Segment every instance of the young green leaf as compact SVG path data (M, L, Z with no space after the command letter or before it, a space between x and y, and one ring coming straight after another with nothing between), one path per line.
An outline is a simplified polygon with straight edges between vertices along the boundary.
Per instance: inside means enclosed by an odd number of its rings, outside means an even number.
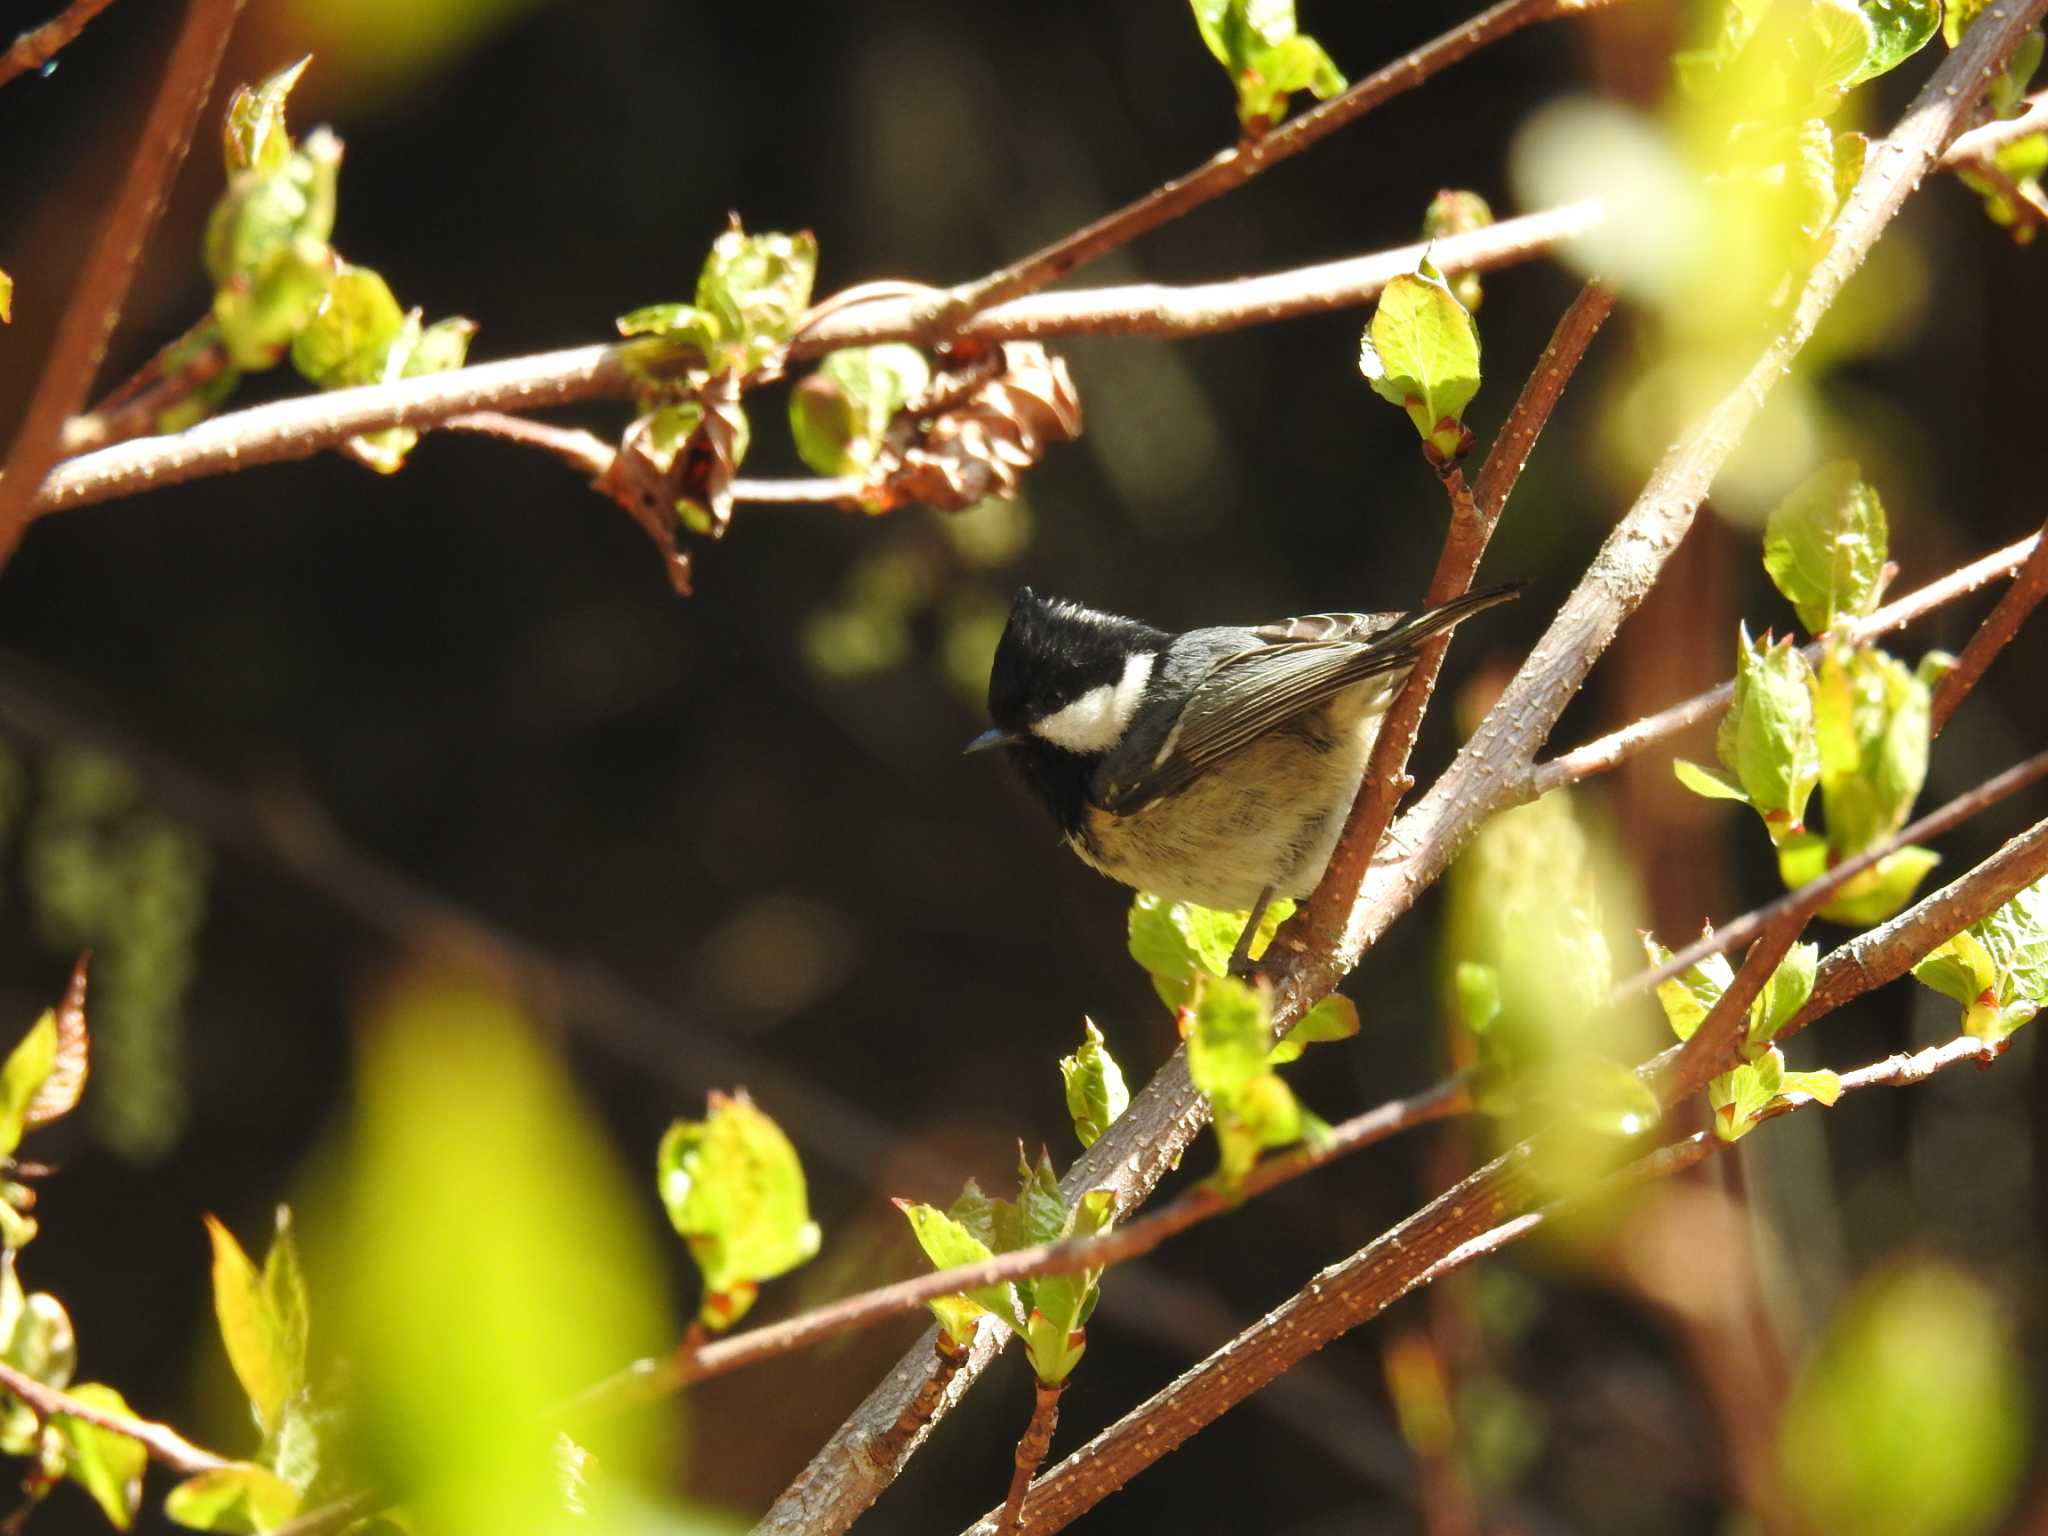
M1134 959L1151 975L1155 990L1169 1008L1178 1010L1187 1004L1190 985L1197 974L1223 975L1249 914L1244 912L1227 912L1166 900L1142 891L1134 899L1128 922L1128 949ZM1254 960L1263 953L1273 934L1294 910L1294 904L1283 897L1269 903L1249 951Z
M1809 942L1793 945L1751 1004L1745 1040L1748 1050L1754 1052L1768 1046L1782 1028L1805 1004L1813 989L1818 959L1818 946Z
M1479 336L1472 317L1426 260L1416 273L1397 276L1383 290L1373 316L1361 338L1360 369L1377 394L1406 411L1422 438L1431 461L1446 466L1470 444L1461 413L1476 393L1481 380Z
M1926 45L1940 28L1942 17L1941 0L1862 0L1861 9L1872 30L1872 42L1860 68L1848 83L1850 87L1891 71Z
M1217 1178L1225 1190L1235 1190L1264 1150L1288 1146L1310 1135L1321 1124L1302 1107L1290 1088L1275 1072L1263 1071L1248 1079L1232 1098L1215 1105L1214 1122L1220 1154Z
M315 314L290 341L293 366L304 378L326 390L381 382L387 355L404 327L407 318L382 276L370 268L344 264L332 279Z
M1995 224L2010 231L2015 244L2028 244L2033 240L2038 221L2034 215L2048 208L2048 197L2044 197L2041 179L2048 171L2048 134L2035 133L2024 136L1998 148L1991 156L1991 163L2011 189L1964 166L1958 168L1957 176L1982 197L1986 214ZM2031 205L2031 210L2016 205L2020 199ZM2038 32L2029 35L2037 41L2042 35Z
M1461 1016L1468 1030L1475 1036L1485 1036L1502 1014L1504 1003L1499 973L1496 967L1479 962L1461 961L1456 968L1454 980Z
M281 1213L279 1232L263 1271L259 1271L227 1228L210 1214L204 1218L213 1249L212 1275L216 1315L230 1364L249 1398L260 1429L267 1437L278 1432L287 1406L306 1385L307 1315L303 1284L288 1221Z
M145 1446L131 1438L67 1414L52 1415L51 1425L65 1446L64 1474L80 1484L97 1503L116 1530L128 1530L139 1507L143 1475L149 1455ZM98 1383L83 1383L69 1388L69 1395L85 1407L132 1418L132 1412L116 1388Z
M794 1149L778 1126L742 1093L731 1096L713 1092L705 1121L676 1120L662 1139L657 1158L658 1187L675 1229L683 1236L704 1277L706 1296L700 1317L716 1331L730 1325L750 1304L757 1285L809 1260L820 1246L819 1228L809 1217L804 1175Z
M1195 1086L1218 1107L1232 1103L1252 1079L1264 1072L1272 1044L1269 995L1229 976L1206 978L1197 994L1187 1048L1187 1069Z
M1283 118L1292 93L1305 89L1324 100L1345 88L1346 81L1321 45L1297 30L1293 0L1190 0L1193 13L1205 45L1229 73L1238 94L1238 116L1247 133L1257 133Z
M342 146L339 140L323 129L312 134L274 169L247 171L235 177L209 217L204 246L206 270L218 289L253 280L270 261L297 240L323 246L332 235Z
M1103 1036L1091 1020L1084 1020L1084 1041L1074 1055L1060 1059L1067 1107L1077 1136L1084 1148L1091 1146L1129 1104L1129 1094L1121 1069L1107 1049Z
M820 475L859 475L871 464L896 413L927 389L931 369L920 350L900 342L834 351L791 393L790 414L792 432L800 457Z
M64 998L53 1012L57 1041L52 1068L23 1111L23 1125L31 1129L51 1122L69 1113L81 1099L89 1071L90 1052L86 1010L88 956L81 955L75 965Z
M11 1156L18 1145L27 1123L29 1111L57 1066L59 1034L54 1010L46 1010L9 1054L0 1070L0 1157Z
M1673 760L1674 775L1684 787L1705 798L1731 800L1746 804L1752 803L1749 796L1740 783L1725 771L1698 764L1682 758Z
M1733 701L1717 733L1717 749L1724 767L1732 773L1763 818L1775 841L1803 830L1805 805L1819 778L1820 762L1815 736L1809 665L1788 638L1783 644L1752 643L1745 628L1740 630Z
M289 1523L299 1512L302 1497L298 1489L264 1467L250 1463L237 1463L193 1475L176 1485L166 1498L165 1512L169 1519L186 1528L227 1533L231 1536L272 1531Z
M894 1202L910 1223L912 1231L936 1271L981 1261L992 1256L991 1248L954 1217L931 1206L898 1200ZM954 1295L929 1305L950 1340L957 1345L972 1341L979 1315L990 1313L1015 1330L1019 1327L1016 1294L1010 1285L1002 1285Z
M728 349L721 361L709 364L712 372L757 369L789 339L809 303L817 262L817 243L811 233L747 235L737 220L715 240L699 276L695 306L716 318L720 340Z
M212 312L227 354L234 368L253 371L271 368L284 354L294 337L314 317L340 265L332 248L319 241L302 239L289 242L247 277L235 277L216 290Z
M230 177L245 171L270 172L281 167L292 151L292 142L286 129L285 112L287 98L313 59L310 54L261 81L257 86L239 85L229 100L223 127L223 146L226 171Z
M1655 1094L1631 1067L1608 1057L1589 1054L1559 1061L1546 1072L1540 1097L1562 1108L1578 1126L1603 1136L1634 1137L1658 1122L1662 1112Z
M1355 1037L1362 1026L1355 1005L1342 995L1333 993L1316 1003L1272 1050L1266 1060L1269 1067L1285 1065L1299 1058L1311 1044L1330 1043Z
M1660 983L1656 990L1657 999L1676 1037L1682 1042L1689 1039L1733 980L1733 970L1726 956L1715 954L1689 967L1678 976ZM1653 967L1660 966L1670 959L1673 953L1645 932L1641 939L1648 963Z
M1426 245L1442 237L1471 232L1495 224L1495 216L1484 198L1476 192L1460 189L1445 189L1438 192L1426 209L1422 223L1422 236ZM1451 275L1449 284L1456 298L1470 312L1476 312L1483 300L1482 276L1476 271L1468 270Z
M1964 1005L1963 1027L1965 1034L1993 1043L2004 1041L2048 1003L2048 879L2022 889L2011 901L1932 951L1912 969L1916 979Z
M1875 609L1889 544L1885 513L1876 492L1861 480L1857 463L1842 459L1825 465L1780 502L1767 519L1763 562L1779 590L1794 606L1810 634L1829 631L1841 617L1860 618ZM1827 172L1832 182L1832 158Z
M14 285L12 276L0 269L0 323L12 323L12 304Z

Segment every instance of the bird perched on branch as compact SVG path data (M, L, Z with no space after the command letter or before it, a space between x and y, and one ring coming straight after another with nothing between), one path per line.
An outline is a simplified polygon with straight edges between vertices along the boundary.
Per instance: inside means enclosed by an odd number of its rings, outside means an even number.
M1250 627L1211 627L1176 633L1021 589L995 654L987 700L992 725L966 751L1007 748L1027 785L1048 808L1073 852L1113 879L1165 898L1251 914L1231 967L1242 971L1263 909L1275 895L1305 899L1320 881L1357 794L1384 711L1417 660L1419 642L1520 591L1514 583L1409 614L1319 614Z

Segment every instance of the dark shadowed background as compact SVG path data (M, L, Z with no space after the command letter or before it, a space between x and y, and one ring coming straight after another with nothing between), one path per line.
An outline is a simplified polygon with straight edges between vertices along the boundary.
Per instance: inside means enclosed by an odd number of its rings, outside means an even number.
M1073 1154L1054 1064L1091 1015L1139 1081L1171 1050L1171 1022L1121 947L1126 895L1069 859L997 763L964 759L996 621L1020 581L1175 626L1414 602L1427 582L1446 514L1408 422L1360 381L1357 311L1185 343L1100 339L1065 344L1088 429L1029 476L1022 503L962 519L746 506L678 600L639 530L556 461L501 443L432 434L390 480L331 456L182 486L39 523L0 584L0 730L9 745L0 1032L52 1001L82 938L112 967L94 1125L58 1133L30 1275L70 1305L89 1372L210 1443L246 1432L218 1403L202 1210L254 1237L347 1101L352 1021L370 987L419 951L496 968L551 1033L636 1177L665 1125L717 1086L749 1085L803 1153L825 1251L763 1297L764 1320L923 1266L885 1195L946 1201L966 1174L1006 1181L1018 1140ZM1228 90L1179 2L712 6L636 0L487 5L252 1L223 78L248 81L314 50L291 120L346 140L336 246L383 272L402 303L478 321L475 360L602 340L627 308L687 296L729 209L754 228L816 231L822 291L881 276L956 282L1016 256L1209 155L1235 131ZM1082 1521L1082 1531L1420 1532L1426 1500L1387 1394L1389 1346L1426 1337L1451 1368L1490 1527L1535 1532L1719 1532L1734 1506L1710 1331L1598 1242L1518 1251L1351 1336ZM1916 1250L1959 1259L2009 1304L2037 1385L2044 1358L2042 1068L2029 1030L1999 1067L1775 1125L1745 1144L1772 1315L1791 1361L1858 1274ZM2040 265L1942 181L1886 237L1918 253L1912 325L1820 383L1887 502L1902 591L2040 523ZM1533 109L1575 90L1654 101L1671 22L1647 0L1608 19L1527 30L1085 277L1189 280L1266 271L1407 242L1439 186L1470 186L1513 213L1505 149ZM1112 1277L1054 1449L1064 1452L1443 1185L1481 1143L1437 1128L1343 1163ZM173 19L160 0L121 0L44 76L0 90L0 265L16 276L16 323L0 337L0 420L17 421L55 312L136 130ZM1462 631L1417 758L1425 782L1563 595L1637 486L1593 446L1633 350L1626 307L1609 326L1517 491L1483 577L1529 581L1523 601ZM704 1387L694 1399L684 1486L706 1502L757 1513L923 1326L911 1319ZM1566 720L1564 746L1727 676L1735 623L1790 624L1756 559L1756 529L1707 517ZM1580 800L1634 857L1647 920L1673 941L1776 892L1767 845L1747 813L1682 795L1660 750ZM1329 1120L1433 1080L1446 1064L1435 897L1349 983L1366 1028L1291 1074ZM954 1530L999 1497L1028 1398L1023 1362L1009 1358L862 1525L878 1533ZM109 385L202 312L199 228L221 181L211 110L116 340ZM2039 626L2000 662L1935 751L1928 806L2041 745ZM1577 282L1540 262L1490 278L1480 318L1489 376L1470 419L1484 445ZM1899 985L1828 1021L1794 1056L1844 1067L1953 1031L1951 1004ZM1456 4L1303 5L1302 18L1354 78L1456 21ZM2037 791L1946 841L1951 873L2042 813ZM795 473L779 391L754 398L753 474ZM1988 599L1923 623L1898 648L1959 647ZM1879 128L1933 65L1930 55L1883 84ZM85 1527L91 1508L69 1491L36 1521ZM245 385L243 401L301 388L284 370ZM693 1304L695 1276L672 1241L677 1305ZM623 406L560 413L615 434ZM54 7L0 6L10 32Z

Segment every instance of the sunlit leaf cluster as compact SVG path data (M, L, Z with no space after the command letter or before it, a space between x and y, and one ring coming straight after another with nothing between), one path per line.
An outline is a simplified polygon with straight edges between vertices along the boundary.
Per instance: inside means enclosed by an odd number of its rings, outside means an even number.
M2002 1043L2048 1003L2048 880L2023 888L2013 899L1977 923L1952 936L1913 967L1914 977L1963 1006L1963 1032L1992 1044Z
M1461 416L1480 386L1480 346L1477 328L1466 306L1426 258L1414 273L1398 275L1388 283L1360 340L1359 368L1376 393L1404 410L1422 438L1426 458L1442 470L1471 449L1473 438Z
M1294 0L1190 0L1201 39L1219 63L1224 66L1238 95L1238 118L1247 136L1258 136L1285 116L1290 97L1301 90L1325 100L1343 90L1347 81L1317 40L1297 30Z
M1060 1193L1058 1177L1046 1153L1034 1165L1019 1148L1019 1193L1014 1201L984 1195L972 1180L949 1209L897 1200L924 1252L938 1270L979 1262L995 1255L1069 1239L1096 1236L1109 1231L1115 1215L1112 1190L1088 1190L1069 1208ZM1102 1270L1095 1268L1068 1274L1039 1276L939 1299L929 1304L950 1349L965 1350L982 1315L994 1316L1022 1340L1036 1378L1043 1383L1063 1382L1079 1362L1086 1346L1085 1326L1099 1299Z
M1794 889L1896 834L1906 823L1927 775L1932 686L1949 661L1936 652L1912 670L1873 645L1847 643L1844 627L1874 611L1889 573L1883 504L1852 461L1825 465L1776 507L1767 524L1763 557L1767 572L1810 630L1824 635L1823 657L1816 669L1792 642L1752 641L1745 628L1739 633L1734 699L1717 732L1718 769L1679 760L1673 765L1680 782L1698 794L1748 803L1761 816L1777 850L1781 876ZM1842 886L1820 913L1832 921L1862 925L1886 919L1905 905L1938 859L1930 850L1910 845L1893 851ZM1806 823L1809 798L1819 789L1825 830L1815 833Z

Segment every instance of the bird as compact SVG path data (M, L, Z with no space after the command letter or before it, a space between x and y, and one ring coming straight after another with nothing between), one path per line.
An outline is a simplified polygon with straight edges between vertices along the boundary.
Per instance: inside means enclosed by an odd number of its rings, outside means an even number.
M991 727L968 744L968 754L1005 749L1030 792L1049 810L1065 843L1086 863L1108 877L1163 899L1249 915L1230 969L1247 973L1250 942L1273 897L1306 898L1320 882L1357 795L1384 712L1417 661L1419 642L1518 594L1523 584L1513 582L1408 613L1322 613L1248 626L1205 627L1178 633L1023 588L1017 594L993 657L987 701Z

